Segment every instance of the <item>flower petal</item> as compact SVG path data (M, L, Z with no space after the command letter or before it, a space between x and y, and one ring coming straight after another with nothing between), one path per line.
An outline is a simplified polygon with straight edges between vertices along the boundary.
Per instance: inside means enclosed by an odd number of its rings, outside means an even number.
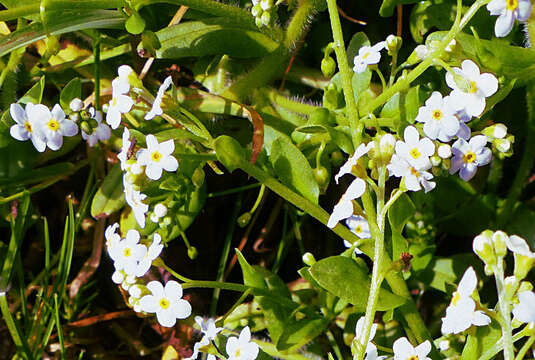
M177 282L173 280L171 280L166 283L164 291L167 296L174 299L178 299L182 298L183 293L181 285Z

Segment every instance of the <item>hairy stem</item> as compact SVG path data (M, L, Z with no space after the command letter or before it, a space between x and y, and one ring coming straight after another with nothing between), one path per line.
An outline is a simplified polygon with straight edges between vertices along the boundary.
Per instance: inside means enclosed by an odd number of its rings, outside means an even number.
M504 265L503 260L499 260L497 265L495 266L494 270L498 295L498 305L500 310L500 314L502 318L501 326L502 328L502 338L503 344L504 360L514 360L514 353L512 332L512 328L510 303L510 299L507 298L504 276Z

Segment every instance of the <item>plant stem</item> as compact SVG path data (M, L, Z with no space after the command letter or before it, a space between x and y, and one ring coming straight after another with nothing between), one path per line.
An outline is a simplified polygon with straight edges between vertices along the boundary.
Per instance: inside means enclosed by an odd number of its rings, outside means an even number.
M507 297L504 276L504 263L502 259L499 259L497 265L493 268L494 272L498 294L498 305L500 310L500 314L502 318L501 326L502 328L502 335L504 356L504 360L514 360L514 354L512 332L510 301Z
M100 32L98 32L94 41L93 51L94 61L94 77L95 85L94 83L95 103L95 108L98 112L101 108L100 105L100 57L101 39Z
M527 352L528 352L535 341L535 335L531 335L524 344L520 350L517 354L515 360L523 360Z

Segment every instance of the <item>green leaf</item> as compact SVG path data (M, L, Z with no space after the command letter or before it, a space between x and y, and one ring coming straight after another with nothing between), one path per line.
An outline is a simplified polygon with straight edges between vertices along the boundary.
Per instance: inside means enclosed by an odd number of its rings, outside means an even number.
M97 28L107 28L111 29L120 28L123 26L124 19L120 12L115 10L64 10L60 11L48 11L48 30L51 35L58 35L79 30ZM26 46L39 40L46 38L47 33L41 23L35 22L6 36L0 38L0 56L3 56L15 49Z
M244 284L245 285L252 287L263 289L267 288L267 287L264 281L264 277L249 264L238 249L235 249L242 271L243 276Z
M499 324L495 321L493 321L487 326L478 326L474 327L474 332L469 335L468 337L461 356L461 360L468 360L484 358L487 359L494 358L495 354L486 355L485 352L493 348L497 342L498 343L501 338L502 330Z
M126 20L125 25L126 30L130 33L136 35L141 34L144 30L146 25L145 20L141 17L139 13L135 11L133 11L131 16Z
M410 30L414 40L418 43L422 43L426 34L433 28L440 30L448 30L453 23L456 13L456 2L451 0L437 0L435 1L423 1L414 6L411 12L410 19Z
M91 206L91 215L95 218L99 218L106 217L119 210L124 206L125 202L122 178L122 173L119 162L113 167L104 180L94 197Z
M313 171L307 159L301 152L287 137L281 136L272 143L270 160L273 166L276 175L283 183L293 189L312 202L317 203L319 194L319 188L314 176Z
M245 151L238 142L238 141L231 137L226 135L222 135L217 138L214 143L215 147L216 154L219 161L231 172L238 168L246 161L245 156Z
M249 28L236 25L232 19L220 18L213 18L200 21L190 21L173 26L164 28L155 33L162 47L156 50L156 58L162 58L177 59L187 57L198 57L219 54L225 54L232 57L243 58L251 58L264 56L278 48L278 44L265 35L259 32Z
M367 303L370 285L370 280L367 270L358 266L356 262L352 259L340 256L333 256L321 260L317 262L310 268L310 272L314 279L325 289L329 292L354 305L358 311L365 311ZM378 298L377 310L384 311L396 308L404 304L407 300L385 289L381 289Z
M18 103L26 104L29 102L36 104L41 103L44 89L45 87L45 78L46 77L42 76L39 81L35 84L19 99Z
M318 336L322 334L330 323L330 319L326 318L319 318L313 319L306 318L296 321L292 321L284 325L284 330L277 343L277 348L280 350L293 351L300 348Z
M395 7L398 5L406 4L410 4L419 2L419 0L383 0L381 7L379 11L379 14L384 17L389 17L393 15Z
M380 117L385 118L392 118L394 125L396 131L400 134L406 125L414 123L416 117L420 106L420 90L418 85L409 89L408 91L394 94L388 101L381 110Z
M81 83L80 79L77 77L68 82L62 90L60 94L60 104L62 108L67 112L70 108L70 102L75 98L81 98L82 94Z
M468 267L473 266L477 273L482 273L482 267L481 263L475 255L470 253L464 253L445 258L436 258L430 263L429 267L418 274L420 279L426 284L436 289L444 292L448 292L448 288L457 284Z
M394 231L398 232L402 232L405 225L409 219L413 216L416 211L415 205L407 194L405 193L398 198L396 202L391 206L388 212L388 218L391 226Z
M354 90L354 94L355 100L358 103L359 98L362 93L369 89L372 76L372 72L367 68L364 72L360 73L354 73L352 77L352 86Z

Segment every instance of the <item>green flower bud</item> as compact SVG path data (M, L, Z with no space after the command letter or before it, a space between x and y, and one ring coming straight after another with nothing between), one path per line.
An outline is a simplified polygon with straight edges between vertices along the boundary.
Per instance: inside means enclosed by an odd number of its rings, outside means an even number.
M81 123L80 121L80 126L81 130L85 132L86 134L91 135L93 132L93 130L89 123L86 121L82 121Z
M532 282L526 281L521 281L518 289L518 293L520 293L526 291L532 291L533 289L533 284L530 283Z
M517 279L513 276L510 276L504 279L505 287L505 291L507 299L512 299L514 295L515 294L519 284Z
M491 266L487 264L485 264L484 269L484 273L488 276L490 276L494 274L494 272L492 266Z
M435 155L430 157L430 161L433 167L437 167L441 164L442 160L439 156Z
M263 11L260 5L261 4L255 4L251 9L251 13L255 18L260 17Z
M314 176L316 181L321 189L329 185L329 174L328 170L324 167L320 166L314 169Z
M507 234L502 231L496 231L492 236L492 242L494 247L494 251L496 255L498 258L502 258L506 255L507 251L506 240L508 238Z
M519 280L524 279L535 264L535 253L528 254L514 253L515 266L514 269L514 276Z
M164 227L169 226L171 224L172 220L170 216L165 216L161 222L160 225Z
M252 217L250 212L246 212L239 216L237 220L237 224L242 228L248 225Z
M505 154L509 152L510 149L511 151L511 142L509 139L505 138L506 139L495 139L493 140L493 144L498 151Z
M497 262L496 254L495 254L492 240L493 234L491 230L486 230L474 238L473 243L473 250L481 259L486 265L494 266Z
M261 16L260 18L261 22L261 24L266 25L264 26L269 26L272 18L270 13L266 11L264 11Z
M491 139L502 139L506 137L507 133L507 127L503 124L499 123L485 128L482 132L484 135Z
M309 252L306 252L302 257L303 263L309 266L313 266L316 262L316 260L313 254Z
M198 251L197 250L194 246L190 246L187 251L188 255L188 256L191 260L195 260L198 255Z
M321 70L324 76L329 78L333 76L336 70L336 64L333 58L329 56L322 58L321 65Z
M402 38L397 36L391 35L389 35L386 39L388 54L392 56L394 54L396 54L401 47L402 43Z
M51 35L46 38L45 42L46 46L46 51L49 56L52 56L57 54L61 49L61 45L59 41L57 36L53 36Z
M256 26L260 28L263 27L263 24L260 17L256 17L255 20L255 22Z
M379 141L379 154L380 158L383 163L384 164L388 164L390 161L393 154L395 150L396 139L395 138L392 134L387 133L382 136L381 137Z

